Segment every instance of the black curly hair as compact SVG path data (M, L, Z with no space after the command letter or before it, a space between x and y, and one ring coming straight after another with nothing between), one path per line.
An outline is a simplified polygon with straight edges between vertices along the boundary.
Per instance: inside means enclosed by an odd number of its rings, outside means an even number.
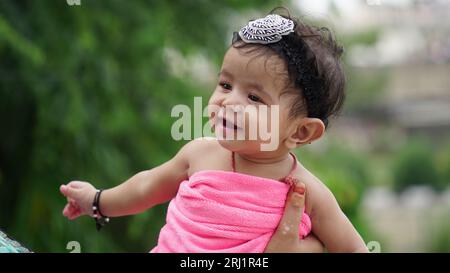
M308 117L318 118L322 120L326 127L328 127L329 121L329 117L337 115L341 110L345 97L345 76L342 64L340 58L343 52L343 48L337 43L331 31L327 28L323 27L317 28L302 22L299 19L291 17L287 9L281 8L286 11L288 15L278 14L294 22L294 32L284 36L280 41L268 44L263 44L245 43L236 32L233 35L232 46L239 49L247 48L248 52L261 51L261 54L275 54L285 61L287 68L289 79L289 84L293 84L298 95L296 100L293 101L289 116L292 118L306 112ZM280 8L276 8L268 14L272 14Z

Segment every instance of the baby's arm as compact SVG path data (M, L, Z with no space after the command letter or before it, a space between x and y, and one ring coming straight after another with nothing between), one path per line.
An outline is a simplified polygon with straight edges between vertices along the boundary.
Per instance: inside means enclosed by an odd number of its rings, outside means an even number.
M100 206L103 214L111 217L136 214L154 206L168 201L176 195L180 182L187 178L189 166L188 154L191 145L188 143L170 160L159 166L149 170L141 171L123 183L113 188L104 191L101 196Z
M113 188L109 189L103 191L100 198L100 208L102 214L111 217L135 214L143 211L155 205L168 201L176 195L180 182L188 177L189 163L189 155L194 154L193 150L199 145L199 141L192 141L187 144L177 153L175 157L163 164L150 170L142 171L138 173L123 183ZM68 198L68 203L62 214L70 219L74 219L82 215L92 215L92 204L95 194L95 189L91 184L84 182L74 181L66 185L62 185L60 190Z
M312 213L311 217L312 221L313 232L325 246L326 249L330 252L369 252L363 240L344 213L343 213L331 191L322 184L314 193L315 195L313 202Z

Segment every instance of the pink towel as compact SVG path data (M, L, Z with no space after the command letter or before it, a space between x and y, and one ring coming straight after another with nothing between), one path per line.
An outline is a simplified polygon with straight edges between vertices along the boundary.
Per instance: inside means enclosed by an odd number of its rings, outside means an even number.
M177 195L169 204L165 226L161 229L157 246L150 251L151 253L166 252L182 252L187 253L196 252L229 252L262 253L277 227L283 213L287 194L290 188L287 184L274 180L234 172L211 170L204 170L193 174L189 179L181 183ZM311 222L309 216L303 211L299 237L304 238L311 230Z

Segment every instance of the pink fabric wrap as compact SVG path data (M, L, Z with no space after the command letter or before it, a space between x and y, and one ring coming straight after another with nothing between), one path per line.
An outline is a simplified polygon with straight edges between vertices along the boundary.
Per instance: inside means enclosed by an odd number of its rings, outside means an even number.
M194 173L189 179L181 183L177 195L169 204L165 226L161 229L157 245L149 252L153 253L164 252L182 252L186 253L207 252L262 253L277 227L283 213L289 185L275 180L227 171L205 170ZM302 219L299 230L301 239L311 232L311 222L309 216L303 211Z

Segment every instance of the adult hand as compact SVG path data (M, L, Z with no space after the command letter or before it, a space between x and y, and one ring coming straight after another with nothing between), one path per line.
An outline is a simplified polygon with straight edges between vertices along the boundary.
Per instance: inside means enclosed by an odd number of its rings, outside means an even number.
M299 253L305 252L322 253L325 249L323 245L312 233L302 240L299 237L299 228L305 204L305 200L306 188L305 184L300 182L289 190L284 213L276 231L275 231L265 250L266 253L284 252Z

